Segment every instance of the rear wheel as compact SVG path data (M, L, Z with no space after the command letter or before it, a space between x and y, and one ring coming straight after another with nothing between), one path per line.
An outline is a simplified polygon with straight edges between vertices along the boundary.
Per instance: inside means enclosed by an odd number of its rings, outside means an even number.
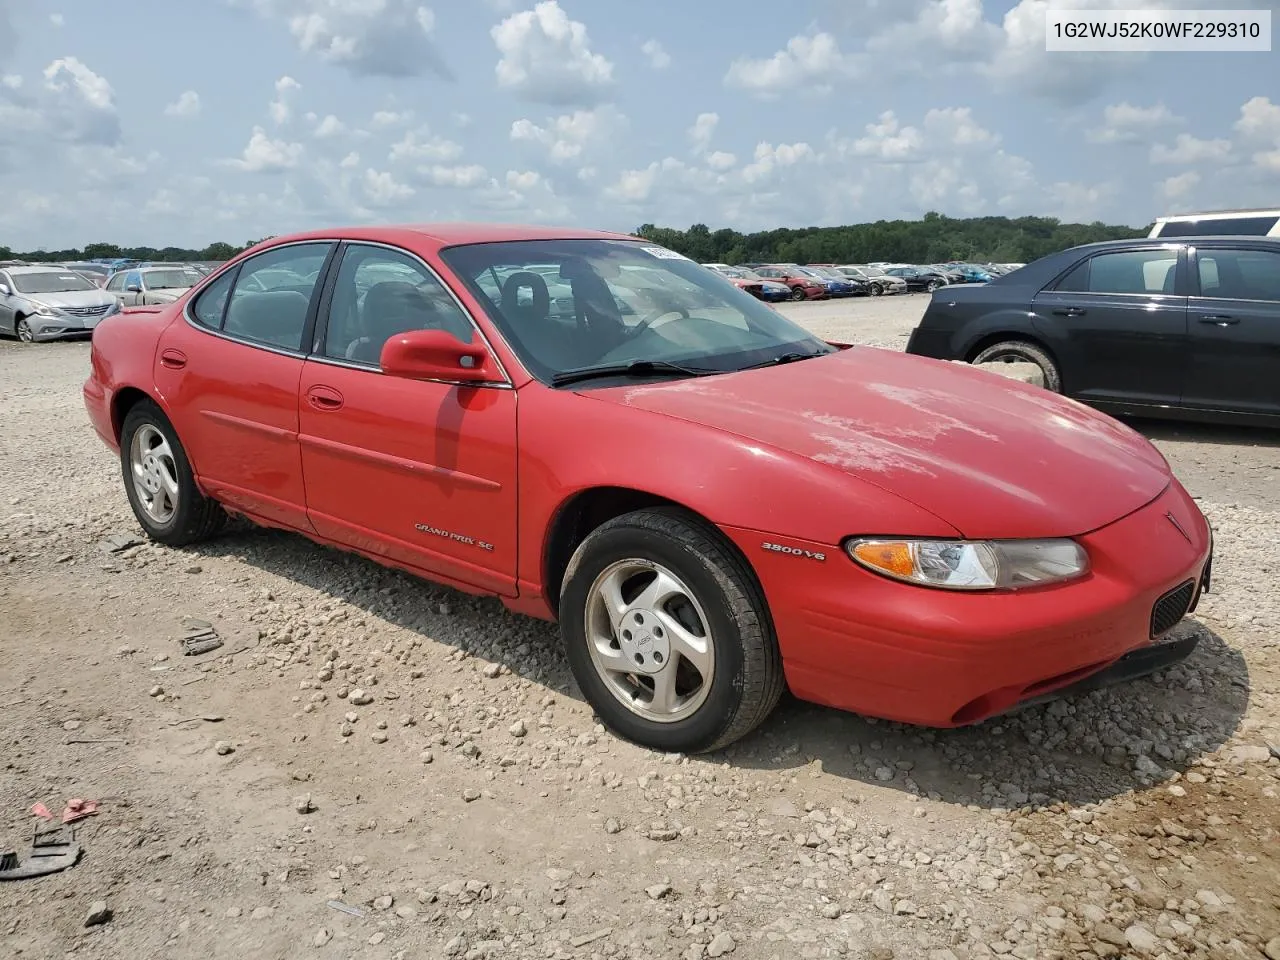
M1009 363L1030 363L1040 368L1043 388L1056 393L1062 393L1061 375L1056 364L1046 351L1036 345L1026 341L1015 340L996 343L980 351L970 362L975 365L1000 362Z
M196 485L188 459L174 429L162 411L153 402L144 400L132 407L125 418L121 433L121 467L127 495L134 514L150 539L171 546L180 546L208 538L217 532L225 523L227 516L218 503L203 496Z
M764 599L747 564L713 530L676 510L657 509L633 512L603 524L584 540L570 561L563 584L559 616L567 657L580 688L604 724L619 736L652 749L693 753L717 750L745 736L770 714L784 690L782 663Z

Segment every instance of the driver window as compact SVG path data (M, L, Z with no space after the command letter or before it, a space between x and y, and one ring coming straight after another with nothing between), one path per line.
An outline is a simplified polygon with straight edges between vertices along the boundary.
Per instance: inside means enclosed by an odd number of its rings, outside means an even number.
M394 335L412 330L435 329L446 331L464 342L472 342L474 330L470 320L436 278L417 259L396 250L352 243L345 251L333 293L323 347L323 356L377 366L384 343Z

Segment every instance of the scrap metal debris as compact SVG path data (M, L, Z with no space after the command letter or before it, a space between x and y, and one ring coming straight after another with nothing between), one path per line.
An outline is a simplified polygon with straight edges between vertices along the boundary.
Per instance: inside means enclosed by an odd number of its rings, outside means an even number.
M98 813L99 802L95 800L87 800L80 798L71 798L62 812L62 824L68 824ZM51 822L55 816L44 803L38 802L31 808L33 816Z
M142 541L137 537L121 533L117 533L109 536L99 543L104 552L113 554L122 552L132 547L141 545Z
M15 850L0 851L0 880L21 880L44 876L63 871L78 862L82 851L80 844L75 841L75 827L59 826L50 830L34 832L29 852L26 858L20 860Z
M223 641L217 634L209 622L201 620L189 619L185 622L186 632L181 641L184 655L191 656L202 654L223 646Z
M355 917L365 917L365 911L357 907L351 906L340 901L334 900L329 900L326 905L331 908Z

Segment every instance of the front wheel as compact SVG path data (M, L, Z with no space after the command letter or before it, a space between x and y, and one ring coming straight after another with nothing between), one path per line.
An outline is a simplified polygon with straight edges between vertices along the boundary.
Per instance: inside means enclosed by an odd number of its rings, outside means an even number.
M124 420L121 433L121 468L129 502L138 521L149 538L169 546L179 546L206 539L216 533L226 522L226 514L218 503L203 496L196 484L188 459L174 429L160 408L150 401L141 401L130 409Z
M929 280L926 285L926 291L931 294L937 290L942 286L941 282L937 280Z
M970 363L976 365L1001 362L1033 364L1039 368L1042 381L1040 385L1051 392L1062 393L1062 382L1060 372L1056 364L1046 351L1036 345L1026 341L1007 341L992 345L979 352Z
M870 288L870 292L872 296L880 296L884 293L882 287L878 284L872 284Z
M30 344L35 342L35 336L27 318L19 316L16 321L15 331L18 338L21 342Z
M806 300L806 295L802 287L796 287L792 289L791 300L797 302Z
M707 526L676 510L655 509L632 512L605 523L586 538L572 557L563 581L559 617L566 653L577 683L603 723L617 735L651 749L689 753L715 751L745 736L773 712L784 686L781 658L762 593L746 563Z

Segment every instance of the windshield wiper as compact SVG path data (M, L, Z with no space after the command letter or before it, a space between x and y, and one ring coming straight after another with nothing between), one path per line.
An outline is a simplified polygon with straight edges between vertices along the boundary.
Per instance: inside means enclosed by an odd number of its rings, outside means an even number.
M781 354L767 360L745 366L739 369L745 370L778 365L827 355L833 351L821 351L812 353L798 352L793 351Z
M602 377L615 376L632 377L636 378L673 373L689 376L702 376L726 372L708 368L692 367L661 360L638 360L623 364L615 364L567 370L553 375L550 382L555 387Z

